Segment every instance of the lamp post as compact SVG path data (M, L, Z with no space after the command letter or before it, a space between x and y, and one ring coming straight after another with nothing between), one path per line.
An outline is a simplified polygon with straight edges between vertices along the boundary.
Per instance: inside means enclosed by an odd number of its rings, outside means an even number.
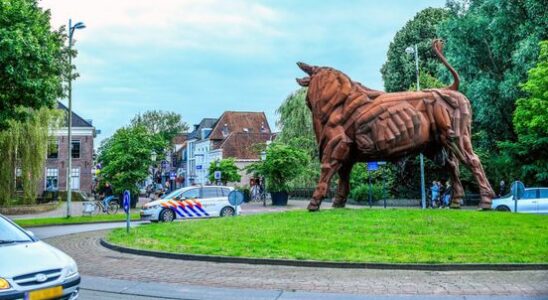
M67 189L67 217L71 217L70 205L71 207L71 182L72 160L72 152L71 154L72 146L72 135L71 133L72 119L72 61L71 52L72 46L72 41L75 30L85 28L84 23L78 22L72 26L72 21L73 20L69 19L68 34L68 38L69 42L68 49L69 74L68 79L68 129L67 152L68 160L66 176Z
M426 202L425 185L424 162L424 157L422 151L420 154L420 159L421 181L421 203L422 209L426 209ZM420 90L419 75L419 62L417 44L415 44L414 47L407 47L405 50L407 54L414 54L415 61L416 75L416 88L418 92Z
M266 185L265 184L265 180L264 176L261 176L260 179L261 193L261 197L263 200L263 206L266 207L266 193L265 189ZM264 149L260 154L261 162L262 160L263 164L266 159L266 152ZM267 145L268 147L268 142Z

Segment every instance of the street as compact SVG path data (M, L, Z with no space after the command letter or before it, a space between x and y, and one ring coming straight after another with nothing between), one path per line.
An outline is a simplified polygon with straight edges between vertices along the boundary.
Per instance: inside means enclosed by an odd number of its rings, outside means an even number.
M82 278L82 299L148 299L236 299L425 299L426 295L434 299L441 297L445 299L545 299L548 294L548 271L448 271L444 272L426 271L355 269L318 268L254 265L175 260L119 253L102 247L99 243L99 239L104 236L108 228L125 226L123 223L105 224L59 226L30 229L39 237L45 237L45 241L62 250L71 256L77 261ZM478 298L469 298L470 295L482 296Z

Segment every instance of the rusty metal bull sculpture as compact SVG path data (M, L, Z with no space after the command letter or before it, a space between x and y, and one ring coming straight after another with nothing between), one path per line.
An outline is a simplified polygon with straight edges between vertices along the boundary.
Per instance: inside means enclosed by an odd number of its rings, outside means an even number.
M396 161L404 157L423 152L429 159L440 154L450 174L453 189L451 207L458 208L464 192L459 176L459 161L465 164L472 172L479 186L481 198L479 206L483 209L491 209L491 200L495 195L486 177L479 158L473 151L471 139L471 127L472 113L469 100L458 91L459 76L442 54L442 42L436 39L433 44L433 50L455 79L451 86L439 89L427 89L415 92L387 93L370 89L352 80L345 74L333 68L313 66L298 62L298 66L309 76L296 80L300 85L308 88L306 102L313 114L313 125L320 152L321 170L320 179L308 207L308 211L318 211L327 190L331 179L338 171L339 179L337 192L333 202L333 207L344 207L350 189L349 182L351 170L355 163L379 160Z

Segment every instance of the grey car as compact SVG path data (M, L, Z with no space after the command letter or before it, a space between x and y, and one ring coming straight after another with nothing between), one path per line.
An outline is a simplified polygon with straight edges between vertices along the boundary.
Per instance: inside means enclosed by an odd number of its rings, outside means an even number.
M526 188L523 195L521 199L517 200L517 211L520 213L527 213L548 214L548 187L533 187L531 188ZM501 211L509 211L514 212L515 206L515 201L513 200L513 196L511 193L500 198L493 199L492 208Z

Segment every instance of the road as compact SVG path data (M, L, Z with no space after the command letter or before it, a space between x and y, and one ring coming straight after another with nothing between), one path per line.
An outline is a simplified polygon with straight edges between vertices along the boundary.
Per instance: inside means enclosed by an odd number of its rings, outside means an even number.
M102 247L98 242L110 228L123 227L125 223L111 223L30 228L36 235L70 255L77 261L82 277L82 299L268 299L441 299L548 299L548 271L456 271L446 272L395 270L346 269L253 265L173 260L120 253Z

